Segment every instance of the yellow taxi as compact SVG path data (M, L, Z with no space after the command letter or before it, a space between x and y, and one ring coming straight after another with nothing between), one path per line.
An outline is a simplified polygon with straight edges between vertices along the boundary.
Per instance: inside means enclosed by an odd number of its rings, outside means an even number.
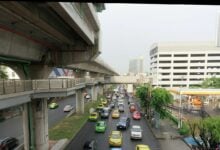
M99 110L104 108L104 105L101 103L99 103L97 107L98 111Z
M91 114L90 112L89 120L93 121L97 121L99 116L97 112L92 112Z
M102 103L103 105L107 105L107 100L106 99L102 99Z
M109 137L109 145L112 146L122 146L122 136L121 131L112 131Z
M114 109L116 110L113 110L112 114L112 118L119 118L120 117L120 113L118 109Z
M149 146L147 145L139 144L138 146L137 144L135 150L150 150Z

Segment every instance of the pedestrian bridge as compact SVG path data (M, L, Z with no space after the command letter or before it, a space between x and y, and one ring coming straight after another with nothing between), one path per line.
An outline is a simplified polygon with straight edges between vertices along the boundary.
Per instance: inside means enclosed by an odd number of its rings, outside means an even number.
M109 78L100 77L98 78L88 78L58 79L49 79L29 80L0 80L0 95L4 95L16 93L25 92L32 92L36 94L48 92L56 92L65 90L73 88L81 88L85 86L86 85L95 85L99 83L104 84L132 84L143 83L147 83L149 82L149 78L141 78L134 76L113 76Z

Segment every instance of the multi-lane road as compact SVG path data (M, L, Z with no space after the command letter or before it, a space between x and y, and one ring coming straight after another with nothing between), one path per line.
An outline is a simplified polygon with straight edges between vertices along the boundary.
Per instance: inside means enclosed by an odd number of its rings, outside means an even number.
M125 102L125 112L120 114L122 117L122 115L126 115L130 117L131 119L131 123L129 129L122 131L123 138L123 142L122 149L125 150L134 150L136 145L139 144L146 144L150 146L151 150L160 150L159 142L156 140L149 128L146 122L147 121L142 118L141 120L133 120L129 111L128 105L126 99ZM83 148L84 143L88 140L94 139L97 141L97 145L98 149L96 150L107 150L109 149L108 138L112 130L116 130L116 125L119 120L120 119L112 119L110 114L109 119L102 119L106 121L107 125L107 130L103 133L95 133L95 122L91 122L87 121L87 122L84 126L70 143L67 147L66 150L82 150ZM130 131L131 125L139 125L142 127L143 131L143 139L141 140L130 140Z
M0 123L0 139L2 139L6 137L16 137L21 141L22 141L23 135L22 118L22 116L18 116L13 118L5 120L5 121ZM75 100L75 96L69 96L71 97L67 97L62 100L61 100L58 102L59 106L57 109L48 109L48 124L49 128L53 126L59 122L63 118L68 114L63 112L63 108L68 104L75 106L76 101Z

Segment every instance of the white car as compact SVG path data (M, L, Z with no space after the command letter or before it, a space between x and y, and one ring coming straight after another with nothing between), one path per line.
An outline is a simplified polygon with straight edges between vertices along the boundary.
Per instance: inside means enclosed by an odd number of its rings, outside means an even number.
M74 107L70 105L66 105L63 110L64 112L68 112L72 110L73 108Z
M85 98L88 99L92 98L91 97L88 93Z
M130 130L130 138L133 139L142 139L142 131L141 126L137 125L133 125Z

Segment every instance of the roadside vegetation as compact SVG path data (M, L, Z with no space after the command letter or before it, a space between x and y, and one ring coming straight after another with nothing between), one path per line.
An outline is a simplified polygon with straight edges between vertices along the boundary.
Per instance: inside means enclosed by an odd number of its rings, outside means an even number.
M220 78L212 77L213 78L208 78L203 81L201 85L202 88L220 88Z
M49 129L49 139L52 140L56 140L65 139L63 138L71 139L75 137L75 136L78 132L83 126L87 121L88 119L89 113L89 109L92 108L96 108L99 103L102 96L99 96L97 101L91 102L85 104L85 113L83 114L75 114L67 118L65 118L58 123L58 124L53 127Z
M193 138L197 144L199 149L203 150L214 149L216 148L219 143L220 145L220 118L219 116L217 117L210 117L203 119L196 119L188 121L189 130L190 134Z
M8 75L6 71L5 72L6 67L4 66L0 66L0 79L8 79Z

